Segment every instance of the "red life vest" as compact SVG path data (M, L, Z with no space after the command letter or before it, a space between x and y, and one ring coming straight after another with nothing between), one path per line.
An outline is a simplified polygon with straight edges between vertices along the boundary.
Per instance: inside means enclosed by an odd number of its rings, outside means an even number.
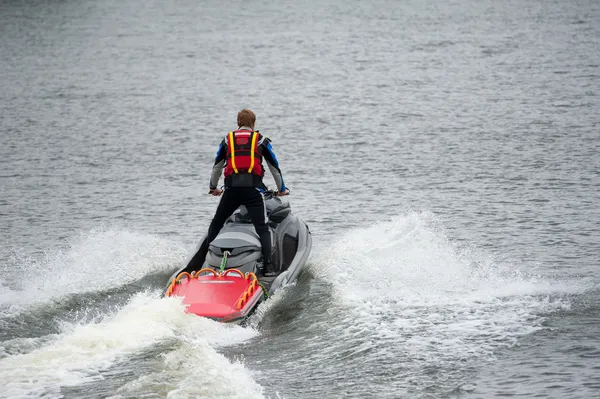
M262 165L262 155L258 149L259 133L244 129L231 132L227 135L227 162L224 173L225 178L233 174L250 174L262 177L264 176L264 171Z

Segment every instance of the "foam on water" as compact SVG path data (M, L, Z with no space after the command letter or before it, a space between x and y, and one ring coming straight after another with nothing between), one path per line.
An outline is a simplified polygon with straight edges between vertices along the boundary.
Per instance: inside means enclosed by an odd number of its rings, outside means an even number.
M18 293L5 286L1 280L0 282L0 321L3 315L8 314L12 303L16 302Z
M8 287L0 285L0 308L3 314L12 313L27 305L50 301L55 298L70 294L100 291L121 286L134 281L150 273L171 270L174 265L181 263L186 255L186 250L181 244L156 236L123 230L107 229L99 229L72 238L65 247L48 254L42 259L22 259L14 267L21 275L34 277L20 280L13 279L20 287Z
M167 387L167 392L173 391L172 397L193 396L192 392L205 392L214 397L222 396L241 397L243 393L253 392L255 397L261 397L261 387L255 383L240 362L230 362L214 349L219 346L239 343L249 339L258 333L253 329L223 324L184 313L184 306L175 298L158 299L158 293L141 293L134 296L124 307L113 314L106 315L99 321L86 324L63 324L62 333L49 343L26 354L18 354L0 359L0 378L5 384L0 397L62 397L61 387L70 387L103 379L102 372L127 357L151 348L159 343L172 341L178 344L179 348L165 356L165 368L154 375L157 381L177 381L183 379L180 385ZM230 383L215 383L211 376L230 376ZM122 388L123 391L135 391L136 382L144 385L144 381L135 381Z
M401 352L408 357L439 365L446 361L451 364L465 358L492 358L498 349L515 344L519 338L541 328L545 314L569 307L568 294L584 291L585 285L577 281L554 281L525 273L515 264L501 264L476 250L457 247L449 241L442 225L430 212L412 212L365 228L352 230L330 247L312 267L313 274L329 282L334 290L334 306L343 310L335 313L340 319L332 334L351 344L353 351L365 351L380 359L386 351Z
M248 327L258 329L260 324L267 313L273 308L279 305L283 301L286 296L287 292L297 283L295 281L282 287L278 288L276 292L269 296L268 300L261 302L254 312L249 318L246 323Z
M54 339L54 335L46 335L42 337L28 338L15 338L10 340L4 341L0 343L0 359L8 356L20 354L30 352L38 348L46 343L51 341Z
M117 389L116 394L109 398L116 399L131 397L141 397L158 393L170 398L196 398L200 397L219 398L264 398L264 388L253 380L254 372L250 372L243 366L241 358L231 362L212 348L241 343L257 335L260 322L267 313L284 299L286 293L293 284L281 288L266 301L261 303L247 322L245 329L211 322L213 329L208 335L198 336L186 336L184 345L177 349L164 355L160 370L142 376ZM284 398L280 393L275 393L277 398ZM208 330L208 324L203 331Z
M146 374L120 387L112 398L142 397L159 393L169 398L196 398L200 397L215 398L263 398L263 388L254 381L251 374L244 367L240 360L230 361L207 344L197 345L184 344L176 350L162 356L162 366L161 370Z

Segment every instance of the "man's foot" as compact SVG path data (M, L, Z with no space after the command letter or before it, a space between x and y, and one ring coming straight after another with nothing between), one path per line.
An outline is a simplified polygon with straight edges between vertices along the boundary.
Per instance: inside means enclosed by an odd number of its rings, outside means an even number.
M263 276L268 277L272 277L277 275L277 273L272 269L274 269L272 264L270 263L266 263L268 264L264 264L263 269Z

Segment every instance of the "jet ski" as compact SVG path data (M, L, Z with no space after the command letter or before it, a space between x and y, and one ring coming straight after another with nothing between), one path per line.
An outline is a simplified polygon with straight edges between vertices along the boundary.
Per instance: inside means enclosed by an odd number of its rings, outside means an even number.
M249 317L259 304L283 286L296 280L302 271L310 252L312 245L311 234L307 224L291 213L291 208L288 201L277 196L276 192L268 191L264 195L272 243L271 262L277 274L267 277L263 276L263 263L260 241L245 207L241 206L229 217L218 235L209 245L207 256L200 270L190 273L184 271L186 267L180 269L171 276L165 291L165 296L179 296L187 307L187 312L225 322L242 322Z

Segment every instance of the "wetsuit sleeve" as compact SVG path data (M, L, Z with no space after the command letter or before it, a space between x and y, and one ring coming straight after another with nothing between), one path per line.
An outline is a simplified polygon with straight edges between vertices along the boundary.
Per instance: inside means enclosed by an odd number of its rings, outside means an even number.
M260 144L262 151L263 158L267 161L268 166L277 186L278 191L282 192L286 190L285 183L276 157L269 138L263 136L260 140Z
M227 148L227 144L225 138L220 144L216 154L214 165L213 167L209 184L209 188L213 189L217 188L218 183L224 167L226 158Z

